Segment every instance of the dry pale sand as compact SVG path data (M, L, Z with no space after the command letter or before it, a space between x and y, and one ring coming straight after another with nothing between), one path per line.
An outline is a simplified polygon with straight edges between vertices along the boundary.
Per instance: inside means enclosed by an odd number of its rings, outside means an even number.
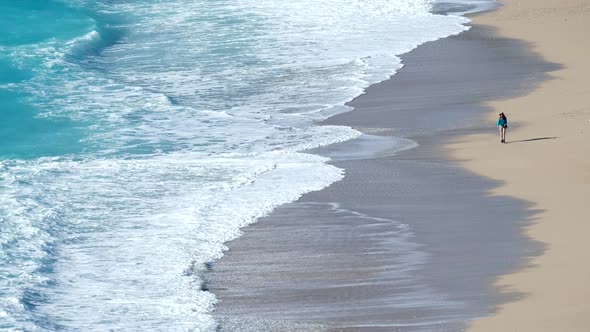
M491 129L489 134L472 135L464 137L449 146L451 155L473 172L506 182L492 193L530 200L540 211L533 224L525 230L527 235L546 244L546 250L543 255L533 259L526 268L498 279L496 285L502 292L518 292L523 294L522 299L502 305L493 316L473 321L470 331L590 331L590 266L588 260L590 246L590 119L590 0L505 0L503 8L474 18L476 23L498 27L501 36L529 41L533 50L544 56L548 61L562 64L563 68L551 73L551 79L544 82L533 92L525 96L489 103L496 111L489 115L490 125L494 125L498 112L503 110L508 116L510 126L507 138L508 144L500 144L496 131Z

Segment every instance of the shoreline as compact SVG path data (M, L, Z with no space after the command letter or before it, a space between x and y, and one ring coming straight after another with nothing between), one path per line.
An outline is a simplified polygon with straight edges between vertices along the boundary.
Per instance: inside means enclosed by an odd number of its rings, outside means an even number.
M489 287L492 279L518 269L529 256L539 254L543 249L538 243L523 241L519 230L526 225L513 219L528 220L534 212L526 201L506 197L489 197L488 193L501 184L463 170L445 155L444 144L464 135L484 132L487 125L481 120L487 110L480 102L511 97L525 92L524 81L542 81L545 72L554 68L529 52L527 45L519 41L497 37L493 29L472 24L472 29L460 35L424 44L403 57L405 66L389 80L373 85L362 95L350 103L354 110L331 117L323 124L346 125L369 134L410 138L418 142L419 147L399 152L394 145L359 153L358 139L312 151L322 155L335 156L333 164L347 171L344 179L323 190L306 194L296 202L282 206L244 230L244 235L228 244L229 250L207 275L207 286L220 300L214 315L221 321L221 330L234 331L390 331L397 328L406 331L463 330L470 319L487 315L499 303L512 299L514 294L498 294ZM493 211L502 206L502 216ZM486 82L478 87L475 82Z
M590 48L584 33L590 29L590 3L584 1L528 0L503 0L504 6L496 11L475 16L474 23L497 27L500 36L528 41L532 50L551 62L561 64L551 74L551 78L526 95L514 98L500 99L487 104L493 110L487 113L488 122L493 123L499 111L507 112L510 123L515 124L508 129L507 144L499 149L496 132L460 137L447 147L448 153L464 167L482 176L502 181L502 185L492 190L491 195L505 195L530 201L537 211L533 223L524 229L524 235L531 240L544 243L546 249L543 255L535 257L524 268L497 278L494 285L499 292L522 294L517 300L501 304L495 315L472 322L469 331L587 331L590 324L590 291L587 286L590 275L590 268L585 264L586 236L590 230L587 220L590 213L588 202L590 195L590 162L587 154L590 149L590 90L589 86L590 69L585 55Z

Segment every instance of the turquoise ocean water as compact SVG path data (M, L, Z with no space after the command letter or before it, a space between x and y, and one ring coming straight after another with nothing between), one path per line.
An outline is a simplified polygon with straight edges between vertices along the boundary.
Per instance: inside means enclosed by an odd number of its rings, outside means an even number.
M215 295L201 289L201 276L206 264L222 256L224 243L240 235L240 229L281 204L296 200L303 193L323 188L342 178L344 171L327 164L327 159L300 151L357 137L359 133L349 127L316 127L312 123L348 109L344 103L359 95L368 85L385 79L401 67L400 55L425 42L465 31L467 20L461 16L431 14L431 3L424 0L298 0L287 3L271 0L94 0L0 1L0 329L23 331L187 330L214 331L217 325L210 313L215 304Z

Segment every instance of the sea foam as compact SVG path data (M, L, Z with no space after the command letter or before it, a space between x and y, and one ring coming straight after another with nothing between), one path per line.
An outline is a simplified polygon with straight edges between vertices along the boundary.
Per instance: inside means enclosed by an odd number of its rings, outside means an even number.
M297 200L304 193L321 189L344 177L344 171L328 164L328 158L307 154L304 150L356 138L361 133L348 127L313 125L329 116L351 109L344 104L363 92L368 85L388 78L403 65L399 56L426 42L465 31L467 18L430 14L431 3L419 0L293 1L248 0L207 2L188 0L102 2L73 0L45 4L37 9L36 24L46 27L39 37L1 47L0 54L11 68L27 74L2 86L11 110L20 110L6 127L26 123L43 135L15 133L1 154L0 203L1 233L0 328L23 330L182 330L215 331L216 325L210 315L215 303L214 295L203 289L201 276L210 262L222 257L226 242L240 236L241 229L280 205ZM70 20L43 20L66 11Z

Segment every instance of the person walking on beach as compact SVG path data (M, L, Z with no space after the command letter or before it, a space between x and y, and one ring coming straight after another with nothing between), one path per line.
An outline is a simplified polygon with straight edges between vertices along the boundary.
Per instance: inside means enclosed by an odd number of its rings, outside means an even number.
M500 133L501 143L505 143L506 132L508 125L507 119L504 113L503 112L499 114L499 118L497 122L497 125L499 129Z

